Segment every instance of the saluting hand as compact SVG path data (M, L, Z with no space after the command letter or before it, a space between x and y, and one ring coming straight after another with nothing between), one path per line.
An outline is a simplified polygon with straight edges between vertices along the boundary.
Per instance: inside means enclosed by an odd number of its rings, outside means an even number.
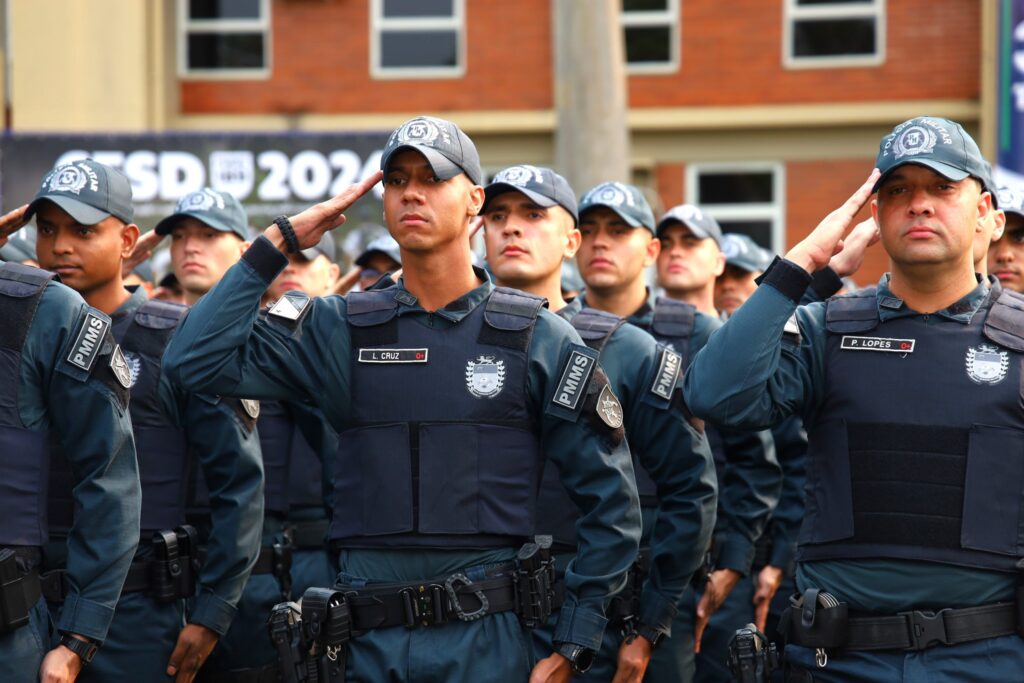
M26 204L0 217L0 247L4 246L8 241L9 236L21 228L29 221L24 217L29 205Z
M131 253L122 262L122 277L126 277L131 274L137 266L152 256L153 249L162 241L165 236L159 234L154 230L152 230L137 240L135 247Z
M846 277L855 274L863 264L866 249L876 243L880 237L879 229L873 217L870 217L857 225L843 241L843 249L829 261L829 266L841 277Z
M177 642L168 662L167 676L175 676L175 683L191 683L219 640L217 633L206 627L196 624L187 624L179 634Z
M380 170L361 181L350 186L334 197L308 208L296 215L289 218L300 249L310 248L318 244L324 233L340 226L345 222L346 218L343 214L353 203L369 191L382 179L383 174ZM283 252L287 247L283 236L276 224L267 228L262 234Z
M865 182L844 204L826 216L810 234L787 253L785 258L812 273L828 265L831 259L844 249L843 237L851 222L871 196L873 187L880 175L880 170L874 169Z

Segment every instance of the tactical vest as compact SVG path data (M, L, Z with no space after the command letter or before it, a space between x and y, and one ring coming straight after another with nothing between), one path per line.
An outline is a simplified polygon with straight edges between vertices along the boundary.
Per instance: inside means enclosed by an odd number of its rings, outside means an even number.
M265 483L264 488L264 506L266 512L284 515L288 512L289 460L296 431L296 427L283 403L276 401L263 401L257 426L263 462Z
M0 376L0 459L0 546L41 546L48 541L47 499L50 462L49 434L27 429L21 421L19 409L19 394L22 353L38 306L48 283L54 278L54 274L14 263L0 263Z
M826 306L825 394L816 421L809 429L807 500L798 560L874 557L899 558L1009 571L1024 554L1024 420L1021 364L1024 357L1024 297L995 286L968 325L923 315L880 321L875 290L829 300Z
M290 455L288 463L288 479L287 502L289 509L315 507L322 508L324 504L323 477L323 462L303 434L302 430L297 428L293 433Z
M334 511L329 538L351 546L411 546L469 548L515 546L534 532L535 504L541 464L537 421L527 407L528 351L543 299L500 287L455 325L432 329L419 317L398 315L398 302L413 303L416 299L396 286L348 295L348 320L352 343L352 411L354 426L342 433L334 483Z

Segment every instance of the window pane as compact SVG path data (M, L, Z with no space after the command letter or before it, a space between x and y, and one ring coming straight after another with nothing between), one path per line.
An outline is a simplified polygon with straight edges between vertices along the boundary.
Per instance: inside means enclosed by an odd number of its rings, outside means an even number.
M698 182L698 203L703 205L720 204L769 203L773 202L773 174L769 172L756 172L752 173L736 172L709 172L700 174Z
M744 234L750 237L760 246L771 251L772 225L770 221L766 220L719 220L719 223L724 233L739 233Z
M624 12L647 11L664 11L668 9L669 0L623 0L622 7Z
M403 68L432 67L454 67L458 65L458 46L457 33L453 31L381 31L381 67Z
M188 35L188 69L247 69L264 67L264 38L262 33L231 33L227 34L207 33L193 33Z
M793 55L797 57L812 56L862 55L872 55L876 52L875 18L859 18L857 19L801 20L793 22Z
M189 0L189 16L193 19L260 19L261 0Z
M454 0L383 0L383 16L387 18L424 17L452 17L454 13Z
M625 28L625 42L626 60L628 64L649 63L666 63L671 61L671 28L667 27L633 27Z

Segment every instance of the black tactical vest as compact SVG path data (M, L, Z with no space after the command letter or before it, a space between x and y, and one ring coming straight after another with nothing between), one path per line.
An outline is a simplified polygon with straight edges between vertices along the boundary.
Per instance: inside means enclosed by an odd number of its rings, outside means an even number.
M19 410L19 393L22 352L40 300L48 283L54 278L54 274L14 263L0 263L0 388L0 471L0 546L41 546L48 541L47 499L50 462L49 434L26 429L22 422Z
M1021 364L1024 357L1024 297L995 286L968 325L920 314L880 322L874 289L829 300L826 307L825 393L818 417L809 430L807 502L798 560L877 557L919 560L1009 571L1024 554L1024 419Z
M265 511L282 515L288 512L289 461L296 428L284 404L277 401L262 401L257 426L265 476L264 495Z
M684 362L684 367L688 367L692 359L690 352L690 341L693 331L697 312L696 307L691 304L663 297L657 297L654 304L650 333L656 340L673 348L682 358Z
M288 463L288 478L287 503L289 509L316 507L320 508L324 507L323 474L324 465L317 453L306 439L301 429L296 428L293 433L290 455Z
M352 409L355 425L341 434L334 486L334 511L329 538L351 546L412 546L466 548L515 546L534 532L534 515L541 465L536 419L527 407L528 351L543 299L500 287L455 325L431 329L418 318L398 315L398 303L415 301L406 291L393 287L352 294L348 298L348 319L352 342Z

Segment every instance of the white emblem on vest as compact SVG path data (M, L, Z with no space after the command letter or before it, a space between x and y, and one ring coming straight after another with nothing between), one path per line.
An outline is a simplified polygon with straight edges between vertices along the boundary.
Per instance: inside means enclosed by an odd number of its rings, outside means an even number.
M126 389L130 388L132 384L131 372L129 366L120 346L115 346L113 353L111 354L110 367L119 383Z
M623 414L621 406L617 398L612 391L609 385L605 384L599 396L596 410L599 417L606 425L613 429L617 429L623 425Z
M134 387L138 380L141 370L141 360L137 355L131 352L125 351L124 355L130 374L130 382L128 388Z
M476 361L468 360L465 373L467 388L471 394L479 398L492 398L502 391L505 377L504 361L497 360L492 356L480 356Z
M983 344L976 347L972 347L967 350L965 363L968 376L971 380L979 384L997 384L1005 378L1009 364L1009 353L987 344Z
M255 420L259 417L260 411L260 404L258 400L250 399L240 399L241 406L245 412L251 419Z

